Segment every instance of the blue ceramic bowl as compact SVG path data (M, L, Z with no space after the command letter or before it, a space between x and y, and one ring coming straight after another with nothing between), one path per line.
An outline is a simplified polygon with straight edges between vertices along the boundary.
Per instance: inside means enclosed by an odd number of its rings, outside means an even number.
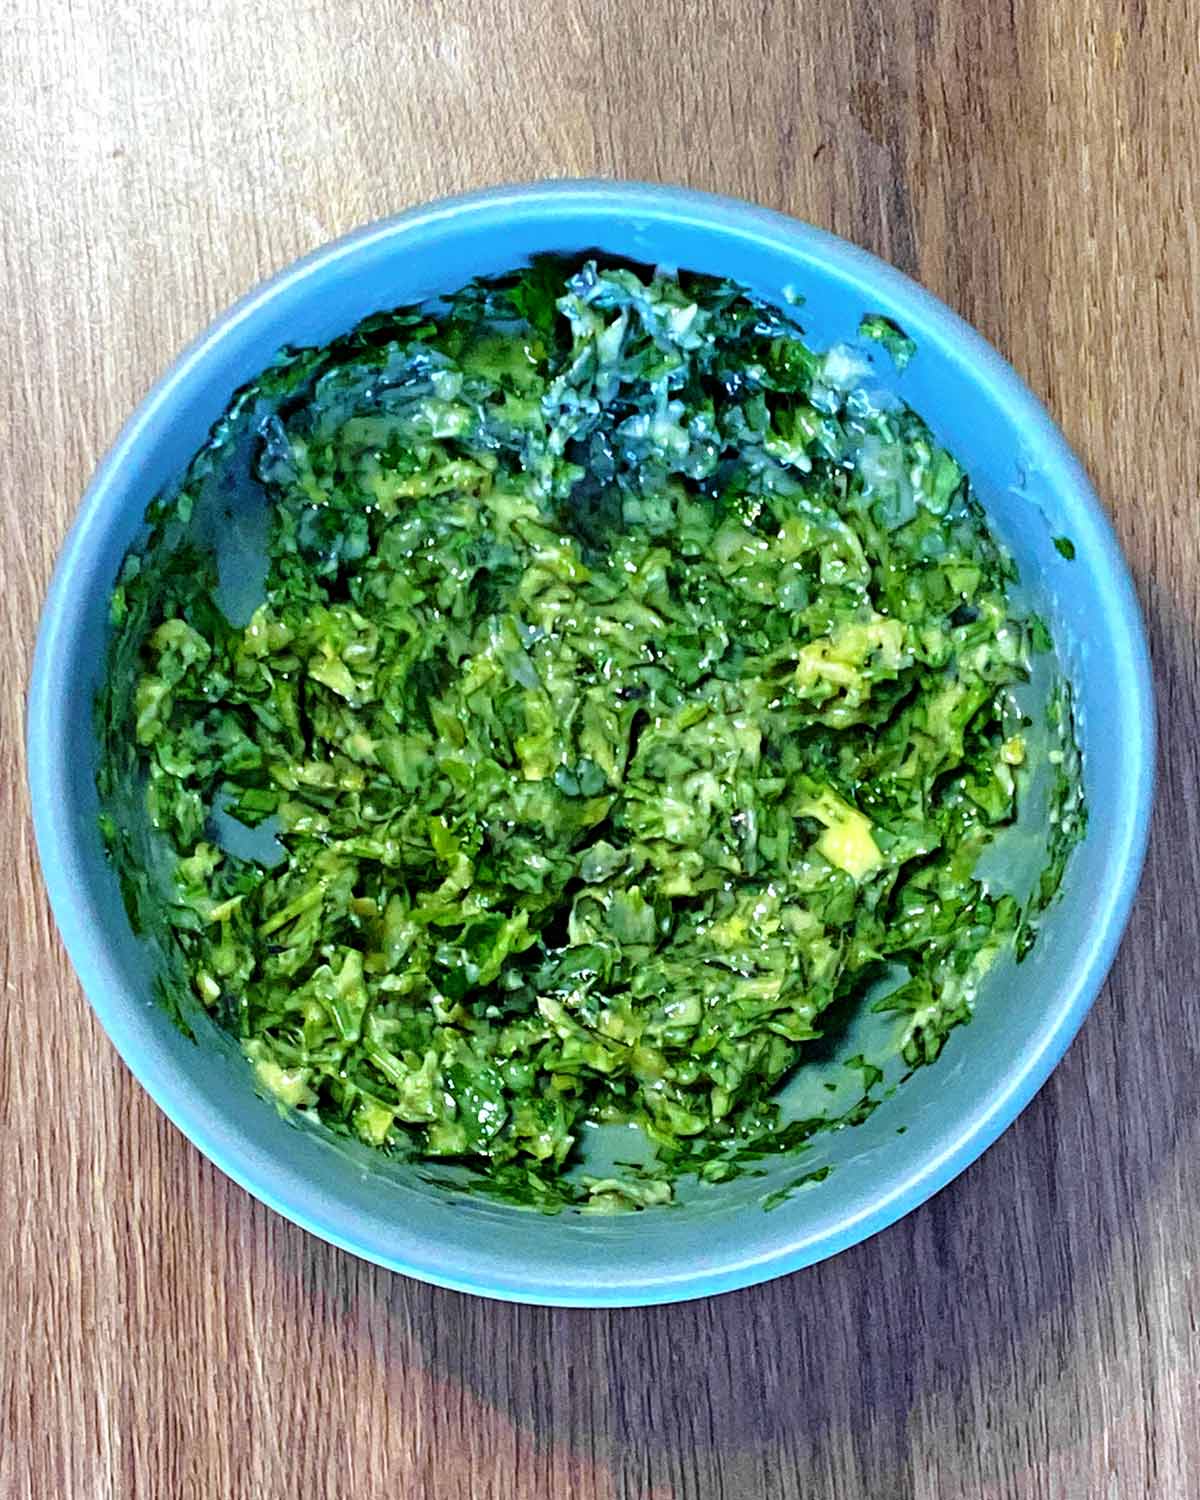
M1146 647L1132 585L1108 522L1063 436L1009 366L969 326L906 277L849 244L790 219L726 199L652 186L565 182L488 191L434 204L367 228L302 260L237 304L184 354L135 412L93 481L58 563L41 624L28 710L29 779L44 875L67 948L104 1027L129 1066L170 1118L225 1172L270 1206L321 1237L395 1270L453 1288L519 1301L590 1306L656 1303L717 1293L798 1269L847 1247L895 1221L962 1171L1018 1115L1058 1061L1102 983L1124 928L1142 861L1152 793L1154 711ZM131 931L98 834L92 701L100 676L109 590L150 497L176 480L235 390L259 372L283 344L322 344L374 311L456 288L474 276L512 268L539 250L588 250L730 276L772 299L802 293L808 336L819 345L853 336L864 311L883 311L915 337L919 351L895 385L964 464L1053 628L1076 686L1090 825L1039 943L1021 968L999 966L987 980L972 1023L955 1031L936 1067L920 1070L861 1126L826 1137L812 1159L835 1167L824 1183L762 1213L763 1195L796 1175L796 1162L694 1194L683 1207L615 1218L569 1214L553 1218L440 1194L387 1165L290 1124L252 1090L248 1070L234 1054L189 1043L150 999L155 957ZM1064 533L1075 542L1075 561L1059 556L1052 539Z

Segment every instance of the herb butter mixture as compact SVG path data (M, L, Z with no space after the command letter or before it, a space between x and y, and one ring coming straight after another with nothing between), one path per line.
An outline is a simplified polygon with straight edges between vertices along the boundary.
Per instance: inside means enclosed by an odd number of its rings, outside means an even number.
M723 282L544 260L525 272L462 290L438 309L378 315L327 348L285 354L235 401L175 496L152 507L150 541L126 560L113 600L114 638L102 704L104 827L136 920L166 936L174 976L242 1046L262 1084L286 1103L392 1153L473 1166L489 1192L543 1206L666 1202L682 1172L720 1181L748 1157L797 1143L774 1098L833 1008L896 978L882 1005L902 1014L905 1063L932 1061L999 952L1032 939L1030 912L973 876L978 856L1015 813L1029 727L1010 693L1049 639L1010 599L1015 569L989 533L964 473L911 409L869 392L868 364L845 347L813 353L792 317ZM266 580L252 615L225 608L214 537L240 519L219 509L240 463L269 497ZM596 1181L575 1165L589 1125L639 1123L655 1149L650 1163ZM1033 908L1051 897L1082 814L1064 793ZM903 361L912 349L895 325L873 318L862 329ZM137 835L129 787L148 810L151 839ZM255 851L227 829L263 825Z

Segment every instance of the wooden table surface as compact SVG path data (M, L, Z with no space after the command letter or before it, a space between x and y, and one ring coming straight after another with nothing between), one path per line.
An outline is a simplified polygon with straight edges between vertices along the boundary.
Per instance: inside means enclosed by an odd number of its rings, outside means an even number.
M0 756L0 861L12 880L0 942L5 983L0 1045L0 1494L3 1500L134 1500L138 1497L568 1500L827 1500L1117 1500L1200 1496L1200 680L1199 68L1197 0L959 0L591 0L11 0L0 33ZM894 1228L815 1270L702 1304L597 1314L504 1306L424 1287L351 1259L277 1218L215 1172L134 1084L93 1019L53 932L30 836L19 732L36 618L54 558L87 477L134 403L181 345L257 279L346 228L433 195L497 181L576 173L666 179L754 198L854 238L914 274L992 338L1044 398L1086 461L1119 528L1149 618L1164 740L1158 820L1137 911L1112 977L1063 1065L1013 1129L957 1182Z

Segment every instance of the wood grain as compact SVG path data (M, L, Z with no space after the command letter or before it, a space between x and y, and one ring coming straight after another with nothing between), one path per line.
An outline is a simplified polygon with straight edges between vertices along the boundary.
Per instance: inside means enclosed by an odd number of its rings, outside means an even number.
M1188 1500L1200 1493L1200 792L1200 328L1200 115L1196 0L1079 0L1069 5L898 0L554 0L257 0L10 0L0 34L0 569L0 857L8 874L0 1067L0 1495L4 1500L331 1496L595 1500L858 1500ZM1106 991L1064 1063L1027 1113L966 1176L889 1232L808 1273L696 1306L597 1314L503 1307L423 1287L354 1261L268 1213L209 1166L133 1084L95 1023L56 940L31 848L19 737L36 616L54 557L90 470L154 375L219 309L265 274L345 228L435 194L501 180L568 174L630 175L728 191L796 213L876 249L919 277L997 343L1046 399L1091 468L1132 560L1150 624L1163 730L1161 799L1148 872L1132 927Z

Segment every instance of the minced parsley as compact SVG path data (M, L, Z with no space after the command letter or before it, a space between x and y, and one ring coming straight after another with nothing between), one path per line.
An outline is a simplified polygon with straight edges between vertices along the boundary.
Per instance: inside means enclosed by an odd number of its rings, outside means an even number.
M164 990L182 1014L197 1002L239 1042L261 1085L287 1105L390 1153L472 1167L487 1190L544 1207L664 1203L684 1172L719 1181L739 1162L798 1145L810 1129L780 1124L777 1092L821 1033L823 1015L898 976L883 1004L905 1017L901 1046L908 1067L934 1060L996 956L1033 935L1017 898L975 878L976 860L1014 813L1027 766L1026 719L1013 698L1045 630L1013 605L1014 564L991 537L966 475L912 410L868 393L869 364L851 349L811 350L793 318L724 281L548 260L423 308L378 315L325 348L286 352L233 402L176 493L150 507L150 539L127 558L112 599L114 633L101 705L103 826L135 921L159 935L169 962ZM252 610L232 607L221 540L266 493L265 573ZM579 1167L581 1138L591 1125L637 1123L654 1149L651 1161L593 1180ZM1082 815L1060 762L1055 884ZM912 341L884 318L863 329L906 361Z

